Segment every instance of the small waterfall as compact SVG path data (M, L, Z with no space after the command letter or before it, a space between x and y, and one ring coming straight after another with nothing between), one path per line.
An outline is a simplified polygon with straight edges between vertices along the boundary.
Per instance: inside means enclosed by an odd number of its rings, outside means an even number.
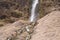
M36 7L38 3L38 0L33 0L32 8L31 11L30 22L34 22L34 21L36 17L35 13L36 14L35 12L36 8Z

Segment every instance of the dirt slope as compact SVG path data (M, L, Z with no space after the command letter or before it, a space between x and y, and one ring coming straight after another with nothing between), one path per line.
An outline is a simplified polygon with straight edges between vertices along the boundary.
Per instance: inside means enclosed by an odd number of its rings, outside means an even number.
M34 31L36 32L34 32L31 40L60 40L60 11L54 11L52 12L41 19L39 20L38 21L39 24L36 26L35 25L35 30Z

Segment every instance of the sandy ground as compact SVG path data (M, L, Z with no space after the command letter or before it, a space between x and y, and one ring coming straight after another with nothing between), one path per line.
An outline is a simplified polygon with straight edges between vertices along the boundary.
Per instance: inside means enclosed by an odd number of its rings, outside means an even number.
M38 21L39 24L36 26L35 25L35 29L31 40L60 40L60 11L54 11L52 12L39 20Z

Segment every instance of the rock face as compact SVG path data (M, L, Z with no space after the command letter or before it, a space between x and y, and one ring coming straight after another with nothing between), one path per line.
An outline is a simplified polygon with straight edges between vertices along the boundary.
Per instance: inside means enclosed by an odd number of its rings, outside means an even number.
M40 18L47 14L51 12L51 11L58 10L60 9L60 1L58 0L40 0L40 7L39 8Z
M31 3L30 5L31 0L0 0L0 23L1 21L0 26L6 25L3 23L12 23L20 19L25 20L27 20L29 16L29 9L31 5Z
M34 34L33 32L32 39L30 40L60 40L60 11L54 11L52 12L41 19L39 20L38 21L39 24L36 26L35 27Z
M12 17L18 18L23 16L24 17L28 17L29 9L30 6L29 5L30 1L28 0L1 0L0 3L0 15L0 19L5 19L4 18L4 17L2 18L1 17L3 16L5 16L6 17L5 18L9 17L7 18ZM8 17L8 15L9 15L9 16Z
M33 0L0 0L0 26L2 26L5 25L5 23L7 24L7 23L12 23L18 20L20 20L20 19L27 20L29 19L31 13L30 12L31 12L32 2ZM57 2L58 0L57 1L56 0L39 0L39 3L37 7L36 10L39 13L39 18L40 18L44 16L50 12L57 9L57 8L60 9L60 6L58 6L59 2ZM57 3L56 2L57 2ZM58 3L58 4L57 4ZM56 5L57 5L57 6ZM37 15L37 14L36 15Z
M9 17L10 16L10 17L15 17L15 18L18 18L23 16L23 17L27 17L29 12L30 2L29 0L2 0L0 1L0 19L4 19L4 18L1 18L3 16ZM15 11L16 10L16 11ZM8 15L9 15L9 16Z

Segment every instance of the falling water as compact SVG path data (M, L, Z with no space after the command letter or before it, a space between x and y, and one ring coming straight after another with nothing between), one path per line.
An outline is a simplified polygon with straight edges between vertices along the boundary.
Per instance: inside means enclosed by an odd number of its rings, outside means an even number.
M36 17L35 18L36 14L35 16L36 12L35 14L36 7L38 3L38 0L33 0L32 9L31 10L31 14L30 21L33 22L34 21Z

